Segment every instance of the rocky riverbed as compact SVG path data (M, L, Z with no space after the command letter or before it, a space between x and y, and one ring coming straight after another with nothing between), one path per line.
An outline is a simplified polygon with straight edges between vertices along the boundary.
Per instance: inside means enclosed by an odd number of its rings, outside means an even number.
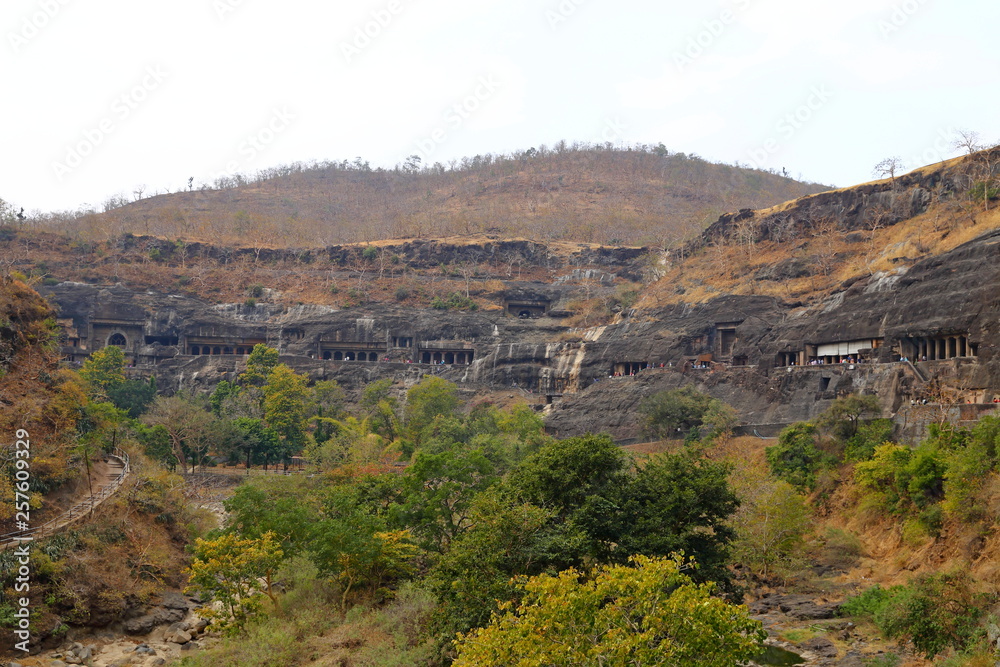
M768 593L748 605L753 617L763 623L768 634L767 645L795 655L791 656L781 653L771 662L764 661L757 663L763 667L770 665L801 665L805 667L863 667L872 661L891 652L900 657L900 664L911 665L927 664L905 647L888 646L879 636L870 635L849 620L838 616L840 604L821 596L798 594ZM793 656L801 657L801 662L791 662Z
M217 639L209 632L209 623L195 612L198 602L178 593L165 593L157 604L145 609L142 613L106 629L87 632L75 629L69 632L64 642L56 648L44 650L37 655L6 663L7 667L65 667L69 665L83 665L87 667L156 667L173 663L187 652L210 645Z

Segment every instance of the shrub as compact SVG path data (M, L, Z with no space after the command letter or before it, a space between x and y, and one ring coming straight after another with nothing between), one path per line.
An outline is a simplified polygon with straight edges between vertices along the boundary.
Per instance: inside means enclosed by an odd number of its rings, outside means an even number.
M944 457L933 441L927 441L914 450L890 443L877 447L871 460L858 463L855 467L855 479L859 485L882 497L882 509L891 512L905 512L913 508L924 509L943 497L944 477L947 469Z
M430 304L432 308L440 310L469 310L474 311L478 309L478 305L470 298L465 296L458 292L453 292L445 299L438 297L434 297Z
M701 436L701 429L706 426L711 438L731 428L736 423L736 416L733 409L720 401L689 386L673 390L660 392L647 396L640 404L639 410L645 417L645 426L648 433L654 437L665 438L674 437L678 432L684 434L686 443L690 439L696 442Z
M841 614L872 620L886 638L912 641L915 647L930 659L947 648L962 650L975 644L983 634L979 623L991 601L988 596L973 592L971 578L967 573L922 576L917 578L908 586L895 586L887 590L876 586L848 599L841 607Z
M816 483L816 474L822 464L823 456L815 445L816 426L807 422L799 422L784 429L779 435L778 444L765 449L767 461L774 475L800 489L812 490Z
M409 290L405 287L401 286L396 288L394 296L397 301L403 301L407 299L410 295Z
M265 287L262 284L256 283L250 286L247 291L249 297L254 298L259 298L263 296Z
M739 665L760 653L765 634L759 622L749 618L745 607L732 606L712 595L712 585L697 585L682 571L683 561L636 556L632 566L604 566L585 576L571 568L556 576L541 574L522 583L525 598L518 607L505 606L486 627L458 636L456 665L496 666L518 664L598 665L603 664L682 665Z
M840 607L841 616L846 616L871 620L885 605L891 596L889 591L876 584L857 595L849 597Z
M1000 197L1000 187L992 183L988 183L983 180L974 184L968 193L971 200L978 201L993 200Z
M844 461L852 462L869 460L873 456L876 447L892 440L894 426L891 419L875 419L858 425L858 431L845 442Z

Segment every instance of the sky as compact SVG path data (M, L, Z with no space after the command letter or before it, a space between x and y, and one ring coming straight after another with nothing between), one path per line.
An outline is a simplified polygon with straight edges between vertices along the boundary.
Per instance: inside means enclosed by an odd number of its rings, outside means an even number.
M847 0L820 3L803 0L732 0L697 2L669 0L280 0L5 0L0 11L0 80L4 85L0 137L0 198L28 211L99 209L112 197L141 198L211 183L219 177L298 161L366 159L373 167L392 167L415 155L426 165L487 153L507 153L559 142L657 144L715 161L773 169L806 180L842 187L871 180L876 162L894 156L910 169L960 154L953 145L957 130L977 131L984 142L1000 142L1000 87L994 81L1000 62L994 27L1000 23L1000 3L984 0Z

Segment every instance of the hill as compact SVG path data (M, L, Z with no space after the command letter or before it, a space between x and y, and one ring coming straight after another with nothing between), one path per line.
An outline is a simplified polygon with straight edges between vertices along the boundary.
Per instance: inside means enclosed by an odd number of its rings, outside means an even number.
M224 177L186 191L129 200L122 196L110 198L99 212L48 218L50 227L88 240L102 240L125 233L218 243L245 243L248 236L263 245L308 247L382 239L491 233L509 237L665 247L694 235L726 211L765 207L828 189L768 172L710 162L693 155L669 152L664 146L620 148L559 144L555 149L533 149L508 155L479 155L448 165L420 165L418 158L391 170L373 169L363 160L288 165L245 176Z
M996 198L996 168L1000 150L996 148L928 166L901 176L808 196L764 209L724 214L697 239L673 250L665 259L662 279L644 293L643 305L651 308L680 303L702 303L722 295L759 295L776 297L794 305L821 301L858 282L901 275L920 260L940 256L1000 226L1000 211L991 201Z

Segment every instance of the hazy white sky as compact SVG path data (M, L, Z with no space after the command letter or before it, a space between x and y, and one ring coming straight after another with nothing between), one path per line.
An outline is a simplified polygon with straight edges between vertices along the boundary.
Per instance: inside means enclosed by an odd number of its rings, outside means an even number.
M949 143L957 127L979 131L985 140L1000 140L997 27L1000 3L984 0L852 0L819 3L806 0L727 0L695 3L670 0L368 0L323 2L300 0L5 0L0 13L0 72L4 86L0 197L30 211L98 207L115 193L174 191L233 172L249 172L289 161L363 159L388 168L417 153L427 163L567 141L651 143L721 161L754 164L841 187L870 179L874 163L898 155L910 168L954 154Z

